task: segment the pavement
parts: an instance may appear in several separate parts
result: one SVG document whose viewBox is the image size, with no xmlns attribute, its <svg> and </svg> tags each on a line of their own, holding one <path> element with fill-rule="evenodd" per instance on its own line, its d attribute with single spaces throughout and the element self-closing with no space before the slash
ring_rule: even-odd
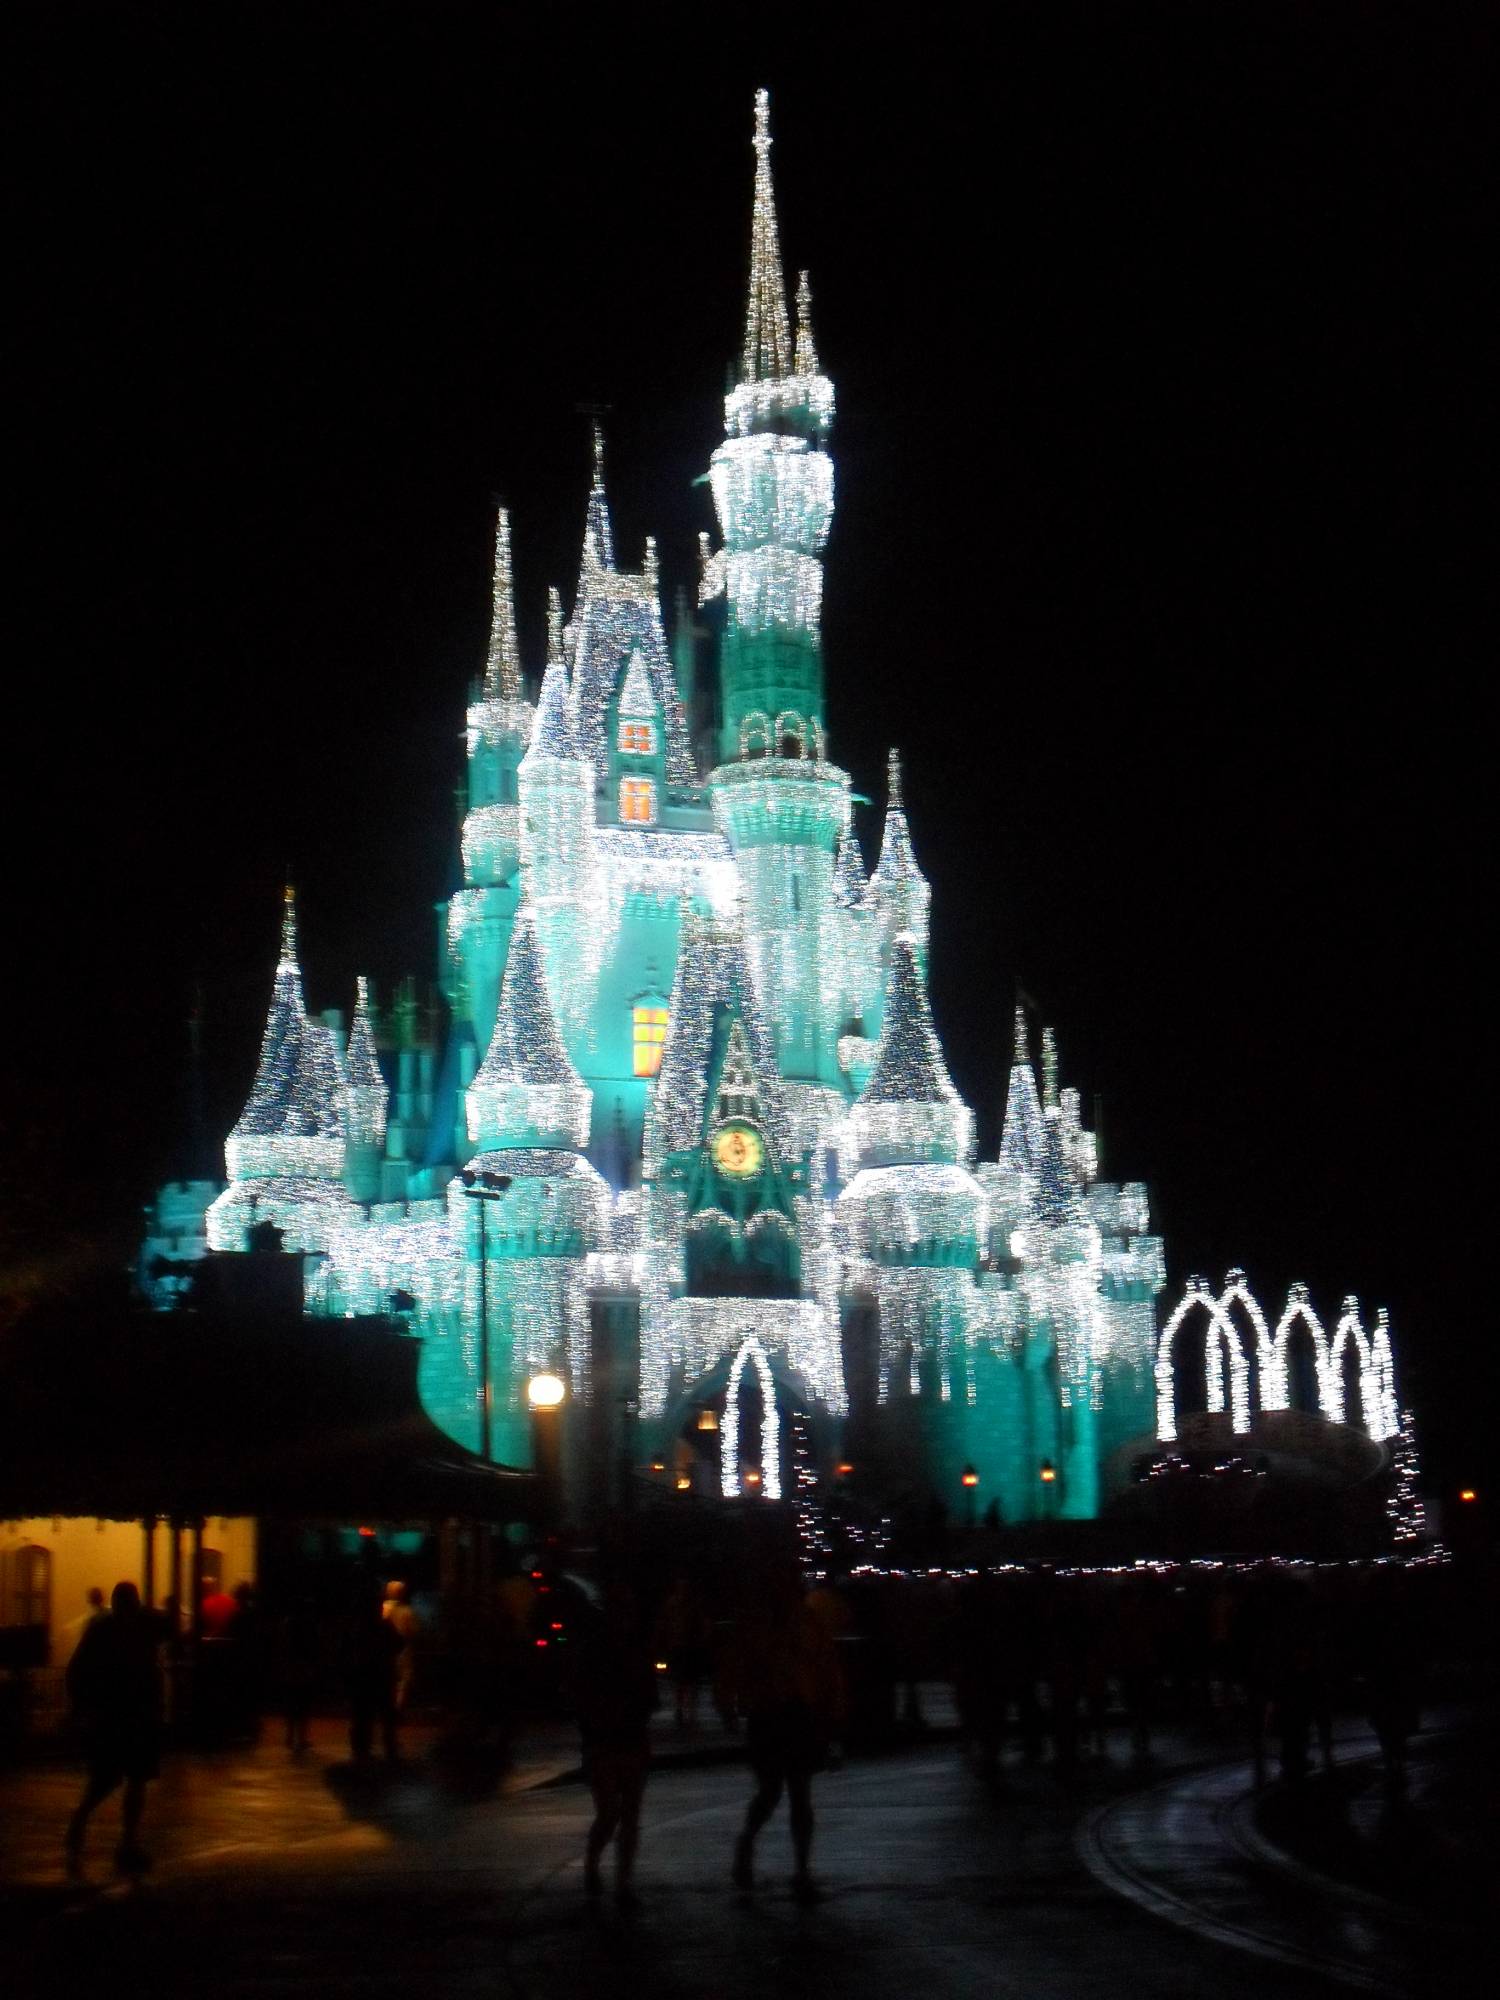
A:
<svg viewBox="0 0 1500 2000">
<path fill-rule="evenodd" d="M 643 1818 L 636 1910 L 584 1898 L 580 1857 L 590 1812 L 571 1730 L 537 1727 L 495 1787 L 458 1783 L 419 1730 L 408 1732 L 408 1761 L 364 1776 L 350 1770 L 339 1725 L 321 1724 L 309 1754 L 294 1759 L 270 1734 L 256 1750 L 171 1756 L 152 1792 L 145 1832 L 155 1866 L 142 1884 L 117 1882 L 108 1871 L 119 1807 L 111 1801 L 95 1818 L 87 1885 L 67 1884 L 60 1865 L 60 1833 L 79 1786 L 77 1768 L 58 1762 L 0 1775 L 0 1988 L 10 2000 L 46 2000 L 127 1984 L 165 1996 L 445 1996 L 532 2000 L 623 1994 L 666 2000 L 992 1995 L 1040 2000 L 1130 1996 L 1300 2000 L 1342 1990 L 1419 1995 L 1451 1992 L 1477 1941 L 1477 1909 L 1385 1893 L 1389 1876 L 1355 1865 L 1377 1831 L 1390 1862 L 1389 1815 L 1370 1805 L 1374 1748 L 1358 1730 L 1344 1733 L 1334 1775 L 1311 1781 L 1344 1845 L 1317 1832 L 1318 1813 L 1256 1789 L 1232 1739 L 1162 1733 L 1149 1771 L 1130 1763 L 1122 1740 L 1070 1779 L 1007 1754 L 998 1785 L 985 1784 L 953 1737 L 945 1689 L 923 1690 L 929 1734 L 818 1777 L 815 1864 L 823 1896 L 809 1908 L 793 1899 L 784 1810 L 762 1834 L 753 1893 L 732 1890 L 728 1862 L 748 1789 L 736 1742 L 714 1727 L 679 1735 L 664 1716 Z M 1423 1768 L 1443 1766 L 1447 1737 L 1418 1742 L 1412 1791 L 1424 1796 Z"/>
</svg>

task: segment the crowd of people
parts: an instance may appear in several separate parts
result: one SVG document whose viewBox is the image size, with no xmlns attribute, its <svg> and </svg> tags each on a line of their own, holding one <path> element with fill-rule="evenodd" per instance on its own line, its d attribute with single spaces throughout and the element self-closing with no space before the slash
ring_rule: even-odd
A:
<svg viewBox="0 0 1500 2000">
<path fill-rule="evenodd" d="M 198 1696 L 222 1740 L 257 1735 L 264 1708 L 280 1710 L 289 1751 L 307 1750 L 311 1715 L 335 1698 L 347 1718 L 352 1766 L 398 1758 L 400 1725 L 419 1699 L 443 1720 L 441 1743 L 461 1762 L 507 1752 L 522 1719 L 540 1706 L 575 1716 L 595 1811 L 584 1856 L 587 1892 L 603 1893 L 602 1862 L 613 1845 L 615 1895 L 629 1904 L 656 1712 L 677 1732 L 697 1729 L 706 1694 L 723 1730 L 741 1733 L 754 1785 L 728 1868 L 741 1891 L 753 1888 L 756 1835 L 786 1797 L 799 1897 L 812 1897 L 813 1777 L 841 1753 L 922 1725 L 922 1688 L 949 1681 L 963 1738 L 984 1777 L 1001 1786 L 1010 1742 L 1023 1762 L 1049 1760 L 1060 1780 L 1117 1747 L 1145 1762 L 1161 1729 L 1188 1726 L 1243 1740 L 1263 1781 L 1272 1769 L 1293 1782 L 1331 1754 L 1333 1713 L 1361 1708 L 1376 1731 L 1390 1784 L 1400 1787 L 1445 1609 L 1441 1572 L 1388 1566 L 1156 1568 L 1084 1576 L 1037 1569 L 952 1577 L 859 1575 L 807 1587 L 795 1562 L 777 1558 L 705 1577 L 615 1573 L 593 1581 L 554 1563 L 505 1567 L 462 1621 L 424 1618 L 407 1580 L 359 1577 L 332 1619 L 307 1595 L 268 1615 L 249 1586 L 206 1593 L 199 1607 Z M 118 1868 L 145 1867 L 140 1828 L 147 1784 L 158 1770 L 165 1708 L 162 1658 L 182 1645 L 180 1618 L 142 1605 L 134 1584 L 117 1585 L 107 1612 L 97 1591 L 83 1613 L 66 1679 L 89 1772 L 64 1842 L 69 1872 L 80 1872 L 90 1815 L 117 1788 L 124 1787 Z"/>
</svg>

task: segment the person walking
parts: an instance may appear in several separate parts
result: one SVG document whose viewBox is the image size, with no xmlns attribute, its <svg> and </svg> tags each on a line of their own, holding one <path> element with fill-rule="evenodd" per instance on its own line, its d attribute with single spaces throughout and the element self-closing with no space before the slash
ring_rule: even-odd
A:
<svg viewBox="0 0 1500 2000">
<path fill-rule="evenodd" d="M 371 1760 L 376 1724 L 380 1727 L 386 1763 L 397 1762 L 396 1662 L 403 1643 L 393 1624 L 383 1616 L 383 1607 L 377 1584 L 373 1590 L 358 1589 L 345 1635 L 344 1668 L 349 1700 L 351 1754 L 355 1765 L 367 1766 Z"/>
<path fill-rule="evenodd" d="M 65 1860 L 70 1879 L 81 1878 L 87 1825 L 92 1811 L 123 1782 L 122 1835 L 114 1859 L 119 1872 L 138 1875 L 151 1865 L 138 1840 L 147 1783 L 158 1775 L 162 1711 L 162 1683 L 157 1653 L 166 1633 L 160 1614 L 142 1607 L 136 1585 L 121 1581 L 112 1592 L 110 1611 L 88 1624 L 66 1670 L 66 1689 L 83 1734 L 88 1772 L 83 1795 L 69 1821 L 65 1837 Z"/>
<path fill-rule="evenodd" d="M 601 1860 L 610 1840 L 616 1840 L 616 1901 L 629 1908 L 635 1901 L 633 1881 L 641 1808 L 650 1760 L 649 1723 L 657 1704 L 655 1662 L 633 1595 L 623 1583 L 612 1583 L 607 1590 L 602 1611 L 585 1626 L 574 1667 L 572 1691 L 582 1739 L 584 1767 L 596 1812 L 585 1845 L 585 1888 L 591 1899 L 602 1893 Z"/>
<path fill-rule="evenodd" d="M 799 1900 L 812 1901 L 817 1893 L 810 1868 L 814 1821 L 811 1794 L 812 1777 L 828 1763 L 831 1741 L 844 1716 L 844 1690 L 836 1652 L 825 1623 L 809 1611 L 796 1569 L 776 1570 L 751 1597 L 741 1619 L 734 1646 L 732 1674 L 736 1705 L 745 1718 L 747 1749 L 756 1784 L 736 1846 L 731 1870 L 734 1886 L 747 1891 L 754 1887 L 753 1854 L 755 1839 L 786 1791 L 795 1861 L 793 1888 Z"/>
</svg>

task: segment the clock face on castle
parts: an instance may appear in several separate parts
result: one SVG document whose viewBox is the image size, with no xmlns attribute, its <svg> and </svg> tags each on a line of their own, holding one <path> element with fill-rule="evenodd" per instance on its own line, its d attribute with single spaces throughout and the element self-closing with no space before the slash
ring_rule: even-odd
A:
<svg viewBox="0 0 1500 2000">
<path fill-rule="evenodd" d="M 764 1158 L 763 1140 L 755 1128 L 742 1124 L 730 1124 L 717 1129 L 712 1140 L 712 1153 L 716 1165 L 722 1173 L 735 1178 L 747 1178 L 759 1172 Z"/>
</svg>

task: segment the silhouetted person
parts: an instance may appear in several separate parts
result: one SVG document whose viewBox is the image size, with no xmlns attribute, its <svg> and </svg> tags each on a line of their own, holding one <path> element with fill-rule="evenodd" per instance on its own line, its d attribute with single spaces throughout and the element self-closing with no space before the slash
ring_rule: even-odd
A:
<svg viewBox="0 0 1500 2000">
<path fill-rule="evenodd" d="M 585 1769 L 596 1813 L 585 1845 L 585 1887 L 591 1897 L 601 1892 L 600 1862 L 610 1840 L 616 1839 L 616 1898 L 625 1905 L 633 1901 L 633 1873 L 638 1841 L 640 1811 L 649 1767 L 649 1720 L 657 1704 L 655 1663 L 633 1596 L 622 1584 L 609 1586 L 602 1613 L 585 1623 L 574 1664 L 573 1696 L 580 1727 Z"/>
<path fill-rule="evenodd" d="M 92 1811 L 123 1781 L 122 1836 L 114 1858 L 119 1871 L 138 1874 L 150 1865 L 138 1839 L 147 1782 L 158 1775 L 163 1692 L 157 1651 L 166 1631 L 158 1613 L 142 1608 L 135 1584 L 121 1581 L 113 1590 L 110 1611 L 88 1626 L 68 1666 L 65 1685 L 83 1732 L 88 1773 L 84 1791 L 64 1836 L 69 1875 L 80 1875 L 87 1824 Z"/>
<path fill-rule="evenodd" d="M 85 1611 L 66 1625 L 65 1633 L 69 1654 L 74 1651 L 89 1627 L 106 1614 L 105 1596 L 101 1588 L 94 1586 L 87 1591 Z"/>
<path fill-rule="evenodd" d="M 380 1595 L 363 1592 L 356 1600 L 345 1635 L 344 1668 L 350 1707 L 350 1747 L 354 1762 L 365 1765 L 371 1757 L 376 1723 L 380 1725 L 384 1755 L 389 1763 L 397 1758 L 395 1689 L 397 1658 L 403 1645 L 400 1635 L 384 1617 Z"/>
<path fill-rule="evenodd" d="M 394 1704 L 398 1716 L 407 1710 L 415 1677 L 417 1641 L 421 1630 L 421 1619 L 410 1601 L 410 1589 L 406 1581 L 391 1580 L 386 1586 L 382 1615 L 401 1641 L 395 1663 Z"/>
<path fill-rule="evenodd" d="M 805 1607 L 799 1575 L 793 1570 L 771 1576 L 740 1619 L 732 1665 L 737 1705 L 745 1716 L 748 1754 L 757 1784 L 734 1853 L 732 1880 L 742 1890 L 753 1887 L 753 1844 L 758 1833 L 787 1791 L 795 1860 L 794 1889 L 804 1899 L 815 1893 L 810 1873 L 810 1856 L 814 1825 L 810 1780 L 827 1762 L 830 1740 L 844 1712 L 842 1679 L 834 1647 L 824 1624 Z"/>
</svg>

